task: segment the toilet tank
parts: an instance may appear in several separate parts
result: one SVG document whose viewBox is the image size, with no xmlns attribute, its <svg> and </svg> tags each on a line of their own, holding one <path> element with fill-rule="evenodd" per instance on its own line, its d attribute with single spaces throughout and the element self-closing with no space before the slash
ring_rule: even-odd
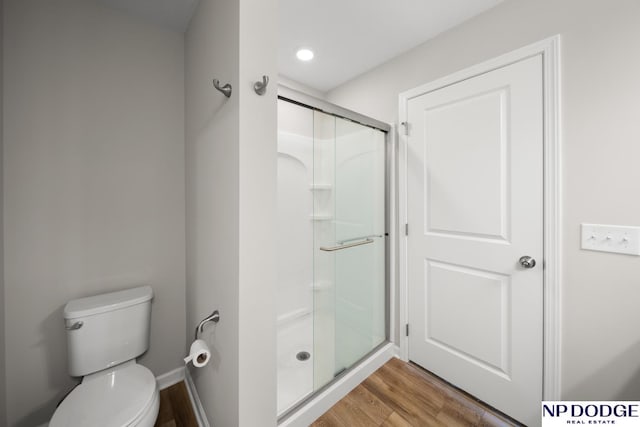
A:
<svg viewBox="0 0 640 427">
<path fill-rule="evenodd" d="M 142 286 L 126 290 L 73 300 L 67 303 L 64 309 L 64 319 L 67 338 L 68 356 L 68 368 L 71 376 L 84 376 L 136 358 L 148 349 L 149 341 L 151 302 L 153 294 L 151 286 Z"/>
</svg>

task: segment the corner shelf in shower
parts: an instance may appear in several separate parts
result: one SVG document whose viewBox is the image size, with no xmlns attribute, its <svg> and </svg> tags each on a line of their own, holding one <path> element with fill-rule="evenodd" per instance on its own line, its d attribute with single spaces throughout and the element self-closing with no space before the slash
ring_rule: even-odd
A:
<svg viewBox="0 0 640 427">
<path fill-rule="evenodd" d="M 310 215 L 310 220 L 315 221 L 329 221 L 333 220 L 333 216 L 331 215 L 323 215 L 319 214 L 317 215 Z"/>
<path fill-rule="evenodd" d="M 328 280 L 320 280 L 313 282 L 309 285 L 312 290 L 315 291 L 324 291 L 329 290 L 334 287 L 333 286 L 333 282 Z"/>
<path fill-rule="evenodd" d="M 311 184 L 310 183 L 309 188 L 311 191 L 331 191 L 333 186 L 330 184 Z"/>
</svg>

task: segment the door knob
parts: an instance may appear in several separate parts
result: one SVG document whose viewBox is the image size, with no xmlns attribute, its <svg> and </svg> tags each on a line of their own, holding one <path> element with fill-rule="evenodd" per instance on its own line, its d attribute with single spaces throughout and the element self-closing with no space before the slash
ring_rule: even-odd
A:
<svg viewBox="0 0 640 427">
<path fill-rule="evenodd" d="M 522 256 L 519 260 L 520 265 L 525 268 L 529 269 L 535 267 L 536 263 L 535 259 L 529 256 Z"/>
</svg>

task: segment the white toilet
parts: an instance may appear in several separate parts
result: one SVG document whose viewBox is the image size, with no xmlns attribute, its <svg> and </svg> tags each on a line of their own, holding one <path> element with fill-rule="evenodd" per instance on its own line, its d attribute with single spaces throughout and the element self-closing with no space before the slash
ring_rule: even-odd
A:
<svg viewBox="0 0 640 427">
<path fill-rule="evenodd" d="M 136 288 L 70 301 L 64 308 L 65 327 L 67 331 L 68 365 L 70 375 L 83 377 L 81 383 L 60 403 L 48 427 L 130 427 L 152 427 L 157 419 L 159 408 L 159 393 L 154 375 L 145 367 L 136 363 L 135 359 L 148 349 L 152 290 L 148 285 Z"/>
</svg>

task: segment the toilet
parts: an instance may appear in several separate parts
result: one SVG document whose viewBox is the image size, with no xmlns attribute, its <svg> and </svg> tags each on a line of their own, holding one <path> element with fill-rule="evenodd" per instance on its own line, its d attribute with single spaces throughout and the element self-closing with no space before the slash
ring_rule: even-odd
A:
<svg viewBox="0 0 640 427">
<path fill-rule="evenodd" d="M 68 369 L 71 376 L 82 377 L 82 382 L 67 395 L 57 408 L 48 427 L 134 427 L 153 427 L 158 415 L 160 398 L 155 377 L 149 369 L 136 363 L 136 358 L 148 350 L 149 340 L 151 301 L 154 293 L 149 285 L 70 301 L 64 308 L 64 315 L 68 352 Z"/>
</svg>

